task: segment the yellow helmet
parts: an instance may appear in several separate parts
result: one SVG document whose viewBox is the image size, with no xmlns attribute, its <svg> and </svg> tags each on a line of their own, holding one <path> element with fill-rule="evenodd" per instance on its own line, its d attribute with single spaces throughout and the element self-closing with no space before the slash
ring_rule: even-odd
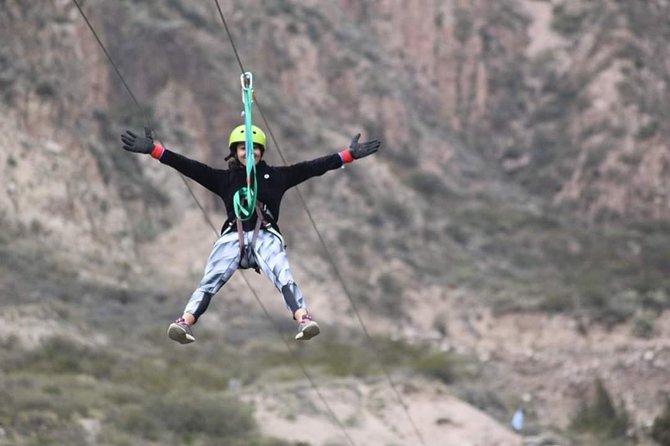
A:
<svg viewBox="0 0 670 446">
<path fill-rule="evenodd" d="M 231 131 L 229 139 L 229 149 L 233 152 L 233 146 L 238 143 L 246 141 L 245 134 L 245 125 L 240 125 Z M 261 129 L 254 125 L 251 126 L 252 138 L 252 143 L 257 144 L 261 146 L 261 151 L 264 152 L 266 145 L 266 135 Z"/>
</svg>

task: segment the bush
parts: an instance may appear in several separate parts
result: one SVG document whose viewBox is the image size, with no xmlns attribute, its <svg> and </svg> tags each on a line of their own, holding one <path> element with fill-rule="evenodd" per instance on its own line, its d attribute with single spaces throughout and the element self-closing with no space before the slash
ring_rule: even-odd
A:
<svg viewBox="0 0 670 446">
<path fill-rule="evenodd" d="M 190 444 L 194 438 L 201 436 L 217 438 L 223 444 L 229 444 L 228 440 L 248 438 L 256 432 L 256 426 L 253 416 L 252 408 L 231 397 L 189 391 L 185 394 L 175 393 L 148 400 L 145 405 L 132 407 L 121 412 L 115 421 L 119 428 L 140 435 L 149 440 L 159 440 L 167 434 L 170 438 L 179 439 L 178 444 Z"/>
<path fill-rule="evenodd" d="M 408 225 L 411 220 L 411 216 L 407 208 L 406 203 L 401 203 L 393 199 L 384 197 L 380 202 L 381 213 L 385 216 L 386 220 L 391 222 L 398 227 L 403 227 Z"/>
<path fill-rule="evenodd" d="M 41 81 L 35 88 L 35 93 L 43 99 L 53 99 L 56 95 L 59 90 L 60 89 L 49 81 Z"/>
<path fill-rule="evenodd" d="M 585 14 L 577 11 L 569 11 L 562 5 L 556 5 L 553 9 L 551 28 L 558 33 L 564 36 L 570 36 L 576 34 L 581 30 L 583 22 L 586 18 Z"/>
<path fill-rule="evenodd" d="M 666 402 L 666 406 L 663 412 L 655 418 L 652 427 L 651 435 L 652 439 L 656 441 L 660 446 L 670 446 L 670 398 Z"/>
<path fill-rule="evenodd" d="M 456 9 L 454 12 L 456 22 L 454 28 L 453 34 L 456 39 L 462 44 L 466 42 L 472 36 L 474 27 L 472 18 L 469 16 L 467 11 L 463 9 Z M 438 19 L 436 18 L 439 22 L 441 26 L 442 23 L 442 18 Z"/>
<path fill-rule="evenodd" d="M 595 393 L 592 405 L 583 400 L 581 408 L 572 422 L 572 427 L 579 432 L 587 432 L 603 438 L 623 438 L 625 437 L 629 422 L 627 414 L 623 408 L 617 410 L 614 405 L 611 398 L 600 378 L 594 381 Z"/>
<path fill-rule="evenodd" d="M 639 140 L 645 140 L 649 139 L 655 135 L 656 135 L 660 127 L 658 121 L 652 121 L 647 124 L 642 126 L 637 132 L 636 137 Z"/>
<path fill-rule="evenodd" d="M 427 198 L 431 198 L 440 195 L 447 195 L 449 191 L 442 178 L 434 174 L 423 172 L 415 172 L 410 175 L 408 180 L 411 187 L 421 194 L 422 194 Z"/>
<path fill-rule="evenodd" d="M 335 376 L 357 376 L 362 377 L 370 374 L 378 367 L 376 363 L 371 360 L 370 352 L 361 346 L 328 341 L 323 347 L 316 356 L 310 357 L 310 362 L 324 367 L 326 372 Z"/>
<path fill-rule="evenodd" d="M 59 337 L 54 337 L 45 341 L 40 348 L 29 354 L 20 361 L 20 368 L 24 371 L 34 371 L 39 373 L 58 374 L 88 374 L 98 378 L 107 377 L 117 360 L 112 356 L 83 345 L 79 345 L 67 339 Z"/>
<path fill-rule="evenodd" d="M 403 305 L 404 303 L 403 295 L 404 291 L 404 286 L 401 280 L 392 274 L 384 273 L 377 279 L 377 287 L 381 294 L 381 300 L 379 303 L 379 311 L 384 314 L 391 317 L 399 317 L 404 315 Z"/>
<path fill-rule="evenodd" d="M 509 416 L 509 409 L 503 401 L 501 392 L 497 389 L 493 389 L 491 383 L 484 383 L 481 385 L 464 385 L 456 387 L 456 395 L 462 400 L 499 420 L 503 420 Z"/>
<path fill-rule="evenodd" d="M 648 339 L 654 336 L 654 323 L 657 316 L 653 313 L 648 311 L 644 311 L 640 312 L 633 318 L 631 331 L 634 336 L 641 338 Z"/>
<path fill-rule="evenodd" d="M 434 353 L 419 359 L 415 365 L 416 370 L 425 375 L 437 379 L 446 384 L 451 384 L 457 379 L 456 365 L 452 356 L 444 353 Z"/>
</svg>

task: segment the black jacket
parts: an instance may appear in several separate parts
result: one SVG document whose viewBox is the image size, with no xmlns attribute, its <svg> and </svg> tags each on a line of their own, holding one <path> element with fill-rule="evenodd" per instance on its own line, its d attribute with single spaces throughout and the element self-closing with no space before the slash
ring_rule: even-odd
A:
<svg viewBox="0 0 670 446">
<path fill-rule="evenodd" d="M 261 160 L 256 166 L 257 188 L 257 200 L 265 205 L 264 216 L 278 232 L 278 223 L 281 200 L 285 192 L 289 189 L 312 177 L 323 175 L 327 171 L 337 169 L 343 165 L 341 157 L 336 153 L 331 155 L 287 166 L 271 166 Z M 221 169 L 216 169 L 166 149 L 160 159 L 161 163 L 171 166 L 184 175 L 192 179 L 219 196 L 224 201 L 228 218 L 221 229 L 222 233 L 233 227 L 236 219 L 234 210 L 233 197 L 238 190 L 246 185 L 246 172 L 245 168 Z M 256 222 L 256 214 L 243 223 L 244 230 L 253 230 Z"/>
</svg>

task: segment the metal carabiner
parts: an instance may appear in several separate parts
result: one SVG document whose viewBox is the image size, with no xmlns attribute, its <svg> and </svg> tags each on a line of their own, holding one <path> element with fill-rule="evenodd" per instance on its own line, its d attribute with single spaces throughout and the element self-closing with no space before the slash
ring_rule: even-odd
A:
<svg viewBox="0 0 670 446">
<path fill-rule="evenodd" d="M 242 101 L 245 106 L 245 110 L 243 110 L 241 114 L 243 118 L 245 115 L 245 111 L 247 106 L 254 102 L 255 98 L 255 93 L 253 90 L 253 76 L 251 72 L 246 72 L 241 75 L 240 79 L 242 88 Z M 249 104 L 246 102 L 249 101 Z"/>
<path fill-rule="evenodd" d="M 246 72 L 241 75 L 240 79 L 242 88 L 242 94 L 243 102 L 245 102 L 245 92 L 248 91 L 252 91 L 253 93 L 253 76 L 251 72 Z"/>
<path fill-rule="evenodd" d="M 241 75 L 241 82 L 242 88 L 246 88 L 251 89 L 253 86 L 253 76 L 251 72 L 246 72 L 242 74 Z"/>
</svg>

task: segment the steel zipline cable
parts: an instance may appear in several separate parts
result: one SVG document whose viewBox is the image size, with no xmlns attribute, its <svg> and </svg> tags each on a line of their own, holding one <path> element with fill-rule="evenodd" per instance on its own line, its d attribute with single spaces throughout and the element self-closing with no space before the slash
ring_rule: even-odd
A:
<svg viewBox="0 0 670 446">
<path fill-rule="evenodd" d="M 133 102 L 144 118 L 146 126 L 153 129 L 153 126 L 150 118 L 142 108 L 139 102 L 124 78 L 115 62 L 108 51 L 82 9 L 77 0 L 72 0 L 89 29 L 119 78 Z M 184 177 L 180 172 L 180 177 L 187 188 L 190 194 L 202 212 L 208 224 L 214 231 L 218 235 L 216 228 L 203 207 L 195 195 L 192 189 Z M 157 139 L 163 147 L 166 147 L 156 131 L 154 130 Z"/>
<path fill-rule="evenodd" d="M 272 317 L 262 302 L 256 291 L 251 285 L 246 276 L 242 274 L 244 280 L 251 291 L 263 312 L 277 332 L 296 363 L 311 385 L 326 409 L 334 420 L 350 445 L 357 446 L 345 428 L 343 424 L 335 414 L 333 410 L 320 390 L 312 376 L 308 373 L 306 368 L 293 349 L 283 336 L 281 329 L 277 323 Z M 151 121 L 144 111 L 116 64 L 95 30 L 95 29 L 82 9 L 77 0 L 72 0 L 101 49 L 114 69 L 117 75 L 136 106 L 142 113 L 148 127 L 152 128 Z M 218 232 L 208 215 L 206 211 L 197 198 L 183 175 L 180 174 L 193 199 L 200 209 L 208 223 L 218 238 Z M 165 147 L 161 140 L 158 141 Z"/>
<path fill-rule="evenodd" d="M 375 346 L 374 341 L 367 328 L 342 275 L 334 260 L 334 257 L 329 249 L 301 192 L 299 187 L 296 186 L 295 189 L 313 228 L 325 252 L 341 286 L 362 329 L 370 347 L 380 365 L 384 375 L 396 397 L 406 416 L 421 444 L 425 446 L 423 437 L 407 408 L 399 391 L 393 382 L 387 369 L 384 365 L 379 352 Z M 239 66 L 243 74 L 245 73 L 242 62 L 235 44 L 233 38 L 218 0 L 214 0 L 218 11 Z M 255 101 L 260 114 L 280 157 L 285 165 L 288 164 L 267 120 L 260 103 L 256 97 Z"/>
</svg>

